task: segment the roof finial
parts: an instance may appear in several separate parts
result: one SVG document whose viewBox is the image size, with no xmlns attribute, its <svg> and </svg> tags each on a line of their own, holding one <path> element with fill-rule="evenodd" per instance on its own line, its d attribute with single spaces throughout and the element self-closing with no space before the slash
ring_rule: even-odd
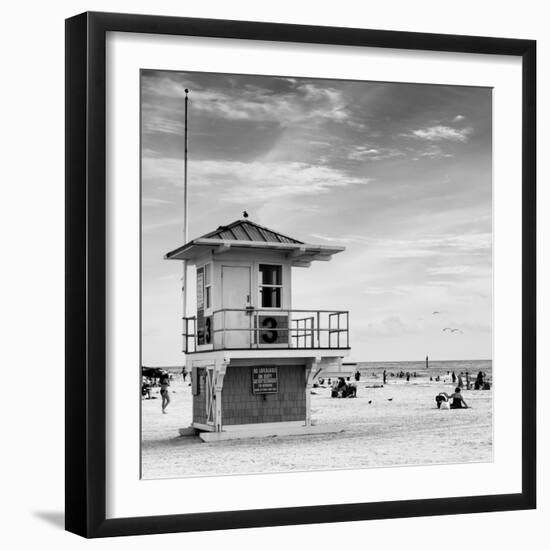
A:
<svg viewBox="0 0 550 550">
<path fill-rule="evenodd" d="M 248 218 L 248 216 L 249 216 L 247 211 L 245 211 L 247 210 L 243 211 L 243 218 Z"/>
</svg>

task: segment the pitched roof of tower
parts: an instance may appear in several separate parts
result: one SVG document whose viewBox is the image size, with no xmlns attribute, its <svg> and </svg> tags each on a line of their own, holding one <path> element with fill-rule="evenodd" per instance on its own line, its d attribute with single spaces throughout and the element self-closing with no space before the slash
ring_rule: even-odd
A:
<svg viewBox="0 0 550 550">
<path fill-rule="evenodd" d="M 192 240 L 180 247 L 167 253 L 164 259 L 187 260 L 192 260 L 210 249 L 214 254 L 226 252 L 231 249 L 265 249 L 274 250 L 288 254 L 292 257 L 292 265 L 299 266 L 308 266 L 313 260 L 330 260 L 332 255 L 342 251 L 346 248 L 341 246 L 314 244 L 308 244 L 258 224 L 247 219 L 241 219 L 224 226 L 220 226 L 215 230 L 200 237 Z"/>
<path fill-rule="evenodd" d="M 200 239 L 211 238 L 225 240 L 271 242 L 287 243 L 304 244 L 300 241 L 281 233 L 260 225 L 247 219 L 241 219 L 224 226 L 220 226 L 215 230 L 200 237 Z"/>
</svg>

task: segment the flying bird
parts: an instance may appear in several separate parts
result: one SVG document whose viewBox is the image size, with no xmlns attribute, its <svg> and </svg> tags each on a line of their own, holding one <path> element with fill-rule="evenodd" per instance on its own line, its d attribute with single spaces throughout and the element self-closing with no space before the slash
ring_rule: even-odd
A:
<svg viewBox="0 0 550 550">
<path fill-rule="evenodd" d="M 432 315 L 437 315 L 441 313 L 438 311 L 434 311 L 433 310 Z"/>
<path fill-rule="evenodd" d="M 386 400 L 391 401 L 393 400 L 393 398 L 389 398 Z"/>
</svg>

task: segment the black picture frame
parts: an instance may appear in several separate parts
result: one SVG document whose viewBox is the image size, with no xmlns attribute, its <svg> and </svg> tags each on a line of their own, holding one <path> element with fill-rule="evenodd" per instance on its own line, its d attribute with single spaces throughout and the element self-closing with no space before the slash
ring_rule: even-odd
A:
<svg viewBox="0 0 550 550">
<path fill-rule="evenodd" d="M 66 529 L 84 537 L 99 537 L 240 528 L 528 509 L 536 508 L 536 256 L 536 41 L 528 40 L 280 24 L 91 12 L 66 19 L 66 453 Z M 522 61 L 522 239 L 522 489 L 520 493 L 452 498 L 316 506 L 106 519 L 106 412 L 106 147 L 106 35 L 109 31 L 357 46 L 518 56 Z"/>
</svg>

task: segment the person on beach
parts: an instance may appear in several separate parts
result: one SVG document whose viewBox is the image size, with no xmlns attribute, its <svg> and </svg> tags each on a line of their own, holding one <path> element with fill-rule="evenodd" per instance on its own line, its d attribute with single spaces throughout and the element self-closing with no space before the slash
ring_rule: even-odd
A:
<svg viewBox="0 0 550 550">
<path fill-rule="evenodd" d="M 406 374 L 406 381 L 409 382 L 410 380 L 410 374 L 408 371 Z"/>
<path fill-rule="evenodd" d="M 443 409 L 456 409 L 469 408 L 462 396 L 460 388 L 456 386 L 455 392 L 449 396 L 446 392 L 442 392 L 434 398 L 436 402 L 438 408 Z"/>
<path fill-rule="evenodd" d="M 461 372 L 458 376 L 457 380 L 457 384 L 460 389 L 462 389 L 464 386 L 463 377 L 462 379 L 462 374 Z"/>
<path fill-rule="evenodd" d="M 160 379 L 160 392 L 162 399 L 162 413 L 166 415 L 166 409 L 170 402 L 169 389 L 170 385 L 170 381 L 168 373 L 164 372 Z"/>
<path fill-rule="evenodd" d="M 383 384 L 386 384 L 387 376 L 387 372 L 384 368 L 383 375 Z"/>
<path fill-rule="evenodd" d="M 151 399 L 151 385 L 145 377 L 142 377 L 142 397 L 146 397 L 147 399 Z"/>
<path fill-rule="evenodd" d="M 449 396 L 449 400 L 451 400 L 450 407 L 452 409 L 468 408 L 468 406 L 464 400 L 461 393 L 461 389 L 460 387 L 456 387 L 454 393 Z"/>
<path fill-rule="evenodd" d="M 454 370 L 452 373 L 452 383 L 455 384 L 456 382 L 456 376 Z"/>
<path fill-rule="evenodd" d="M 360 371 L 358 370 L 357 369 L 354 376 L 356 381 L 359 381 L 360 379 Z"/>
<path fill-rule="evenodd" d="M 476 390 L 478 390 L 482 388 L 484 383 L 484 375 L 482 371 L 479 371 L 477 375 L 476 381 L 474 386 Z"/>
<path fill-rule="evenodd" d="M 188 372 L 185 366 L 184 366 L 181 372 L 183 378 L 183 382 L 185 383 Z"/>
</svg>

